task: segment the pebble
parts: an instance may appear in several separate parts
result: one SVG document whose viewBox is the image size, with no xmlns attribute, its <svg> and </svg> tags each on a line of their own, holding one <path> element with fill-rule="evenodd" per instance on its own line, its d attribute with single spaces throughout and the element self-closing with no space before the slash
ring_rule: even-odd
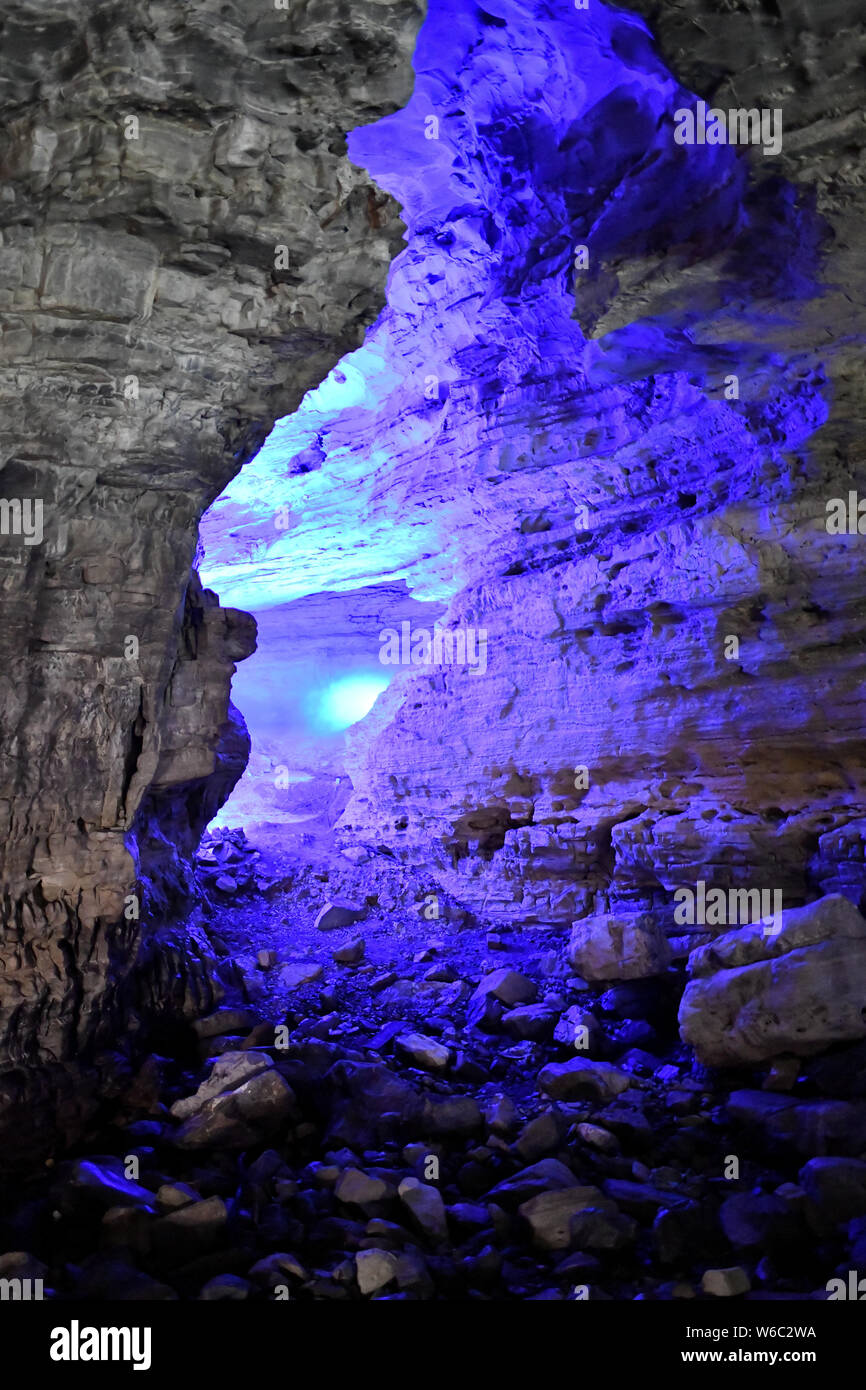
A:
<svg viewBox="0 0 866 1390">
<path fill-rule="evenodd" d="M 735 1296 L 749 1292 L 751 1288 L 751 1283 L 747 1272 L 741 1267 L 731 1267 L 706 1270 L 702 1277 L 701 1286 L 704 1293 L 716 1297 L 728 1297 Z"/>
</svg>

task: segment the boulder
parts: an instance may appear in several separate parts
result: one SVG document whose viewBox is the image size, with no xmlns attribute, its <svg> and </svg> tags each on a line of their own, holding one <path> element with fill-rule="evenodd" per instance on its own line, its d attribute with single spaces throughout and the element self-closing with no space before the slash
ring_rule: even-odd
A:
<svg viewBox="0 0 866 1390">
<path fill-rule="evenodd" d="M 726 934 L 693 952 L 689 959 L 690 981 L 681 1000 L 679 1019 L 681 1036 L 708 1066 L 738 1066 L 767 1061 L 785 1052 L 801 1056 L 821 1051 L 832 1044 L 866 1037 L 866 921 L 846 898 L 835 894 L 803 907 L 784 911 L 780 931 L 767 935 L 759 923 Z"/>
<path fill-rule="evenodd" d="M 575 1244 L 571 1232 L 571 1224 L 574 1217 L 588 1207 L 595 1208 L 606 1204 L 598 1188 L 591 1186 L 574 1186 L 554 1191 L 543 1192 L 521 1204 L 517 1211 L 528 1226 L 534 1243 L 544 1250 L 565 1250 Z M 612 1203 L 607 1203 L 611 1210 L 616 1210 Z"/>
<path fill-rule="evenodd" d="M 398 1266 L 398 1257 L 389 1251 L 375 1248 L 358 1252 L 355 1256 L 356 1277 L 361 1295 L 370 1295 L 384 1287 L 396 1277 Z"/>
<path fill-rule="evenodd" d="M 193 1096 L 177 1101 L 172 1107 L 172 1114 L 183 1122 L 173 1139 L 179 1148 L 192 1149 L 221 1144 L 231 1148 L 241 1148 L 278 1129 L 288 1121 L 295 1111 L 295 1096 L 290 1086 L 265 1054 L 248 1053 L 226 1053 L 216 1061 L 210 1075 Z"/>
<path fill-rule="evenodd" d="M 427 1237 L 435 1242 L 447 1240 L 447 1217 L 444 1202 L 440 1192 L 435 1188 L 412 1177 L 406 1177 L 400 1184 L 398 1190 L 399 1196 L 417 1225 Z"/>
<path fill-rule="evenodd" d="M 806 1156 L 822 1155 L 831 1150 L 844 1155 L 856 1155 L 866 1149 L 866 1103 L 819 1099 L 799 1101 L 793 1096 L 770 1093 L 765 1091 L 740 1090 L 731 1093 L 727 1106 L 728 1113 L 733 1119 L 747 1127 L 762 1130 L 768 1139 L 788 1144 L 796 1151 Z"/>
<path fill-rule="evenodd" d="M 600 1101 L 611 1099 L 631 1086 L 632 1078 L 616 1067 L 606 1063 L 583 1058 L 575 1057 L 563 1063 L 551 1063 L 543 1068 L 537 1078 L 539 1088 L 553 1099 L 565 1101 L 583 1097 L 591 1097 Z"/>
<path fill-rule="evenodd" d="M 487 1199 L 506 1209 L 517 1206 L 540 1194 L 578 1186 L 576 1177 L 565 1164 L 554 1158 L 544 1158 L 503 1180 L 487 1192 Z"/>
<path fill-rule="evenodd" d="M 558 1017 L 557 1013 L 543 1005 L 526 1005 L 517 1007 L 505 1014 L 502 1020 L 503 1031 L 518 1041 L 527 1040 L 538 1041 L 552 1036 Z"/>
<path fill-rule="evenodd" d="M 569 962 L 575 973 L 592 982 L 647 978 L 663 973 L 671 961 L 671 951 L 666 937 L 654 914 L 647 913 L 636 916 L 601 915 L 580 920 L 573 925 L 568 951 Z"/>
<path fill-rule="evenodd" d="M 503 967 L 489 973 L 481 980 L 472 997 L 470 1003 L 491 995 L 508 1007 L 526 1003 L 531 1003 L 536 999 L 537 989 L 533 982 L 519 972 Z"/>
<path fill-rule="evenodd" d="M 807 1162 L 799 1172 L 799 1181 L 807 1196 L 813 1221 L 821 1230 L 828 1230 L 866 1213 L 866 1162 L 854 1158 L 832 1157 L 817 1157 Z"/>
</svg>

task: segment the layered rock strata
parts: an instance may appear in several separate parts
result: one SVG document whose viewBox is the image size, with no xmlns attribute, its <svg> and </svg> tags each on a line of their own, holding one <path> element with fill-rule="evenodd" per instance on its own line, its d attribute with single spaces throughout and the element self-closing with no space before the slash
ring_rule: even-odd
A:
<svg viewBox="0 0 866 1390">
<path fill-rule="evenodd" d="M 248 467 L 205 524 L 209 581 L 233 601 L 258 610 L 303 593 L 404 579 L 416 598 L 444 602 L 451 638 L 484 642 L 484 663 L 407 661 L 356 733 L 345 837 L 435 868 L 448 892 L 493 919 L 546 923 L 646 912 L 684 948 L 700 940 L 705 923 L 677 924 L 674 894 L 679 887 L 778 892 L 785 908 L 834 890 L 864 902 L 863 633 L 857 562 L 862 536 L 828 528 L 828 506 L 862 484 L 864 277 L 859 245 L 863 127 L 857 71 L 864 39 L 853 2 L 781 14 L 761 6 L 643 4 L 662 46 L 636 13 L 599 6 L 522 6 L 503 0 L 491 7 L 435 6 L 418 42 L 416 92 L 406 109 L 353 137 L 352 150 L 403 205 L 410 245 L 392 269 L 387 309 L 366 343 L 286 426 L 281 455 Z M 678 144 L 676 115 L 699 101 L 778 115 L 782 148 Z M 282 504 L 289 520 L 282 536 L 267 538 L 262 519 Z"/>
<path fill-rule="evenodd" d="M 136 959 L 152 955 L 153 933 L 184 904 L 185 861 L 202 828 L 243 768 L 245 735 L 227 705 L 233 664 L 253 648 L 251 623 L 202 592 L 192 568 L 199 516 L 270 429 L 361 335 L 378 308 L 386 269 L 401 241 L 396 207 L 346 158 L 345 132 L 402 104 L 411 86 L 410 54 L 421 13 L 413 0 L 352 5 L 350 14 L 326 4 L 119 3 L 87 0 L 70 9 L 12 0 L 0 19 L 0 165 L 0 372 L 3 625 L 0 646 L 2 972 L 0 976 L 0 1128 L 47 1126 L 53 1093 L 71 1092 L 66 1066 L 83 1067 L 117 1022 L 117 1005 Z M 139 994 L 171 995 L 194 950 L 184 941 Z M 188 988 L 206 1004 L 209 988 L 193 959 Z M 61 1131 L 74 1129 L 79 1117 L 73 1101 L 57 1112 Z"/>
</svg>

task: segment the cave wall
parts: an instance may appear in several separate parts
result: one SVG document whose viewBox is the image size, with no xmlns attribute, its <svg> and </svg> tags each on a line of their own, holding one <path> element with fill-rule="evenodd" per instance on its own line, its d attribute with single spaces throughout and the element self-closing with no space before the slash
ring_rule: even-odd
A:
<svg viewBox="0 0 866 1390">
<path fill-rule="evenodd" d="M 173 937 L 161 963 L 156 934 L 185 905 L 186 853 L 243 768 L 248 742 L 227 695 L 234 664 L 254 648 L 254 623 L 201 590 L 193 567 L 199 516 L 269 431 L 361 336 L 379 308 L 386 269 L 402 240 L 397 209 L 345 155 L 345 132 L 403 104 L 411 88 L 411 54 L 422 13 L 416 1 L 342 3 L 82 0 L 73 8 L 10 0 L 0 17 L 0 377 L 3 619 L 0 635 L 0 813 L 3 970 L 0 974 L 0 1129 L 76 1128 L 89 1103 L 80 1084 L 83 1067 L 95 1066 L 123 1006 L 126 1029 L 134 1028 L 133 1006 L 178 990 L 199 1006 L 211 992 L 201 952 Z"/>
<path fill-rule="evenodd" d="M 826 504 L 863 484 L 864 267 L 860 242 L 864 124 L 856 93 L 865 40 L 856 5 L 642 5 L 658 45 L 626 14 L 496 6 L 480 38 L 428 23 L 417 56 L 419 79 L 411 107 L 355 138 L 359 157 L 403 201 L 411 238 L 391 280 L 389 300 L 406 335 L 435 313 L 441 367 L 438 431 L 412 464 L 435 497 L 444 473 L 454 485 L 462 574 L 449 614 L 452 625 L 486 632 L 487 670 L 410 671 L 384 695 L 391 717 L 373 738 L 359 730 L 347 831 L 437 864 L 445 887 L 493 918 L 564 922 L 605 912 L 653 909 L 673 929 L 673 890 L 697 882 L 780 889 L 786 905 L 839 889 L 863 905 L 866 779 L 864 775 L 863 626 L 857 535 L 828 534 Z M 716 106 L 781 109 L 785 131 L 779 157 L 728 147 L 680 147 L 672 139 L 672 113 L 701 97 Z M 419 179 L 424 115 L 439 114 L 439 135 Z M 568 265 L 577 244 L 589 252 L 585 271 Z M 473 332 L 465 297 L 471 294 L 482 329 Z"/>
<path fill-rule="evenodd" d="M 434 6 L 418 40 L 414 96 L 404 109 L 351 136 L 350 151 L 401 204 L 409 238 L 389 277 L 387 308 L 364 343 L 286 425 L 279 465 L 255 459 L 215 507 L 215 584 L 226 599 L 259 609 L 292 595 L 402 579 L 416 598 L 448 604 L 447 625 L 486 637 L 486 671 L 404 665 L 351 740 L 354 796 L 342 819 L 346 841 L 383 846 L 429 869 L 462 901 L 491 918 L 563 923 L 609 910 L 654 909 L 670 927 L 674 889 L 698 882 L 781 890 L 786 906 L 837 888 L 862 901 L 864 789 L 863 621 L 858 574 L 859 536 L 828 532 L 826 504 L 862 484 L 864 302 L 861 71 L 865 41 L 856 4 L 650 3 L 622 8 L 500 2 Z M 677 144 L 674 112 L 699 100 L 782 112 L 782 149 Z M 276 538 L 263 522 L 283 505 L 286 527 Z"/>
</svg>

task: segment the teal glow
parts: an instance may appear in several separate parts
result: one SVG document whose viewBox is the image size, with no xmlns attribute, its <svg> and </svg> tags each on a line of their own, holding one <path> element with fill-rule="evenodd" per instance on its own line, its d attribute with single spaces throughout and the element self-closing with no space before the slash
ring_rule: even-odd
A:
<svg viewBox="0 0 866 1390">
<path fill-rule="evenodd" d="M 332 730 L 341 730 L 359 721 L 369 712 L 378 696 L 390 684 L 385 674 L 365 674 L 346 677 L 335 682 L 326 688 L 317 710 L 318 720 L 325 727 Z"/>
</svg>

